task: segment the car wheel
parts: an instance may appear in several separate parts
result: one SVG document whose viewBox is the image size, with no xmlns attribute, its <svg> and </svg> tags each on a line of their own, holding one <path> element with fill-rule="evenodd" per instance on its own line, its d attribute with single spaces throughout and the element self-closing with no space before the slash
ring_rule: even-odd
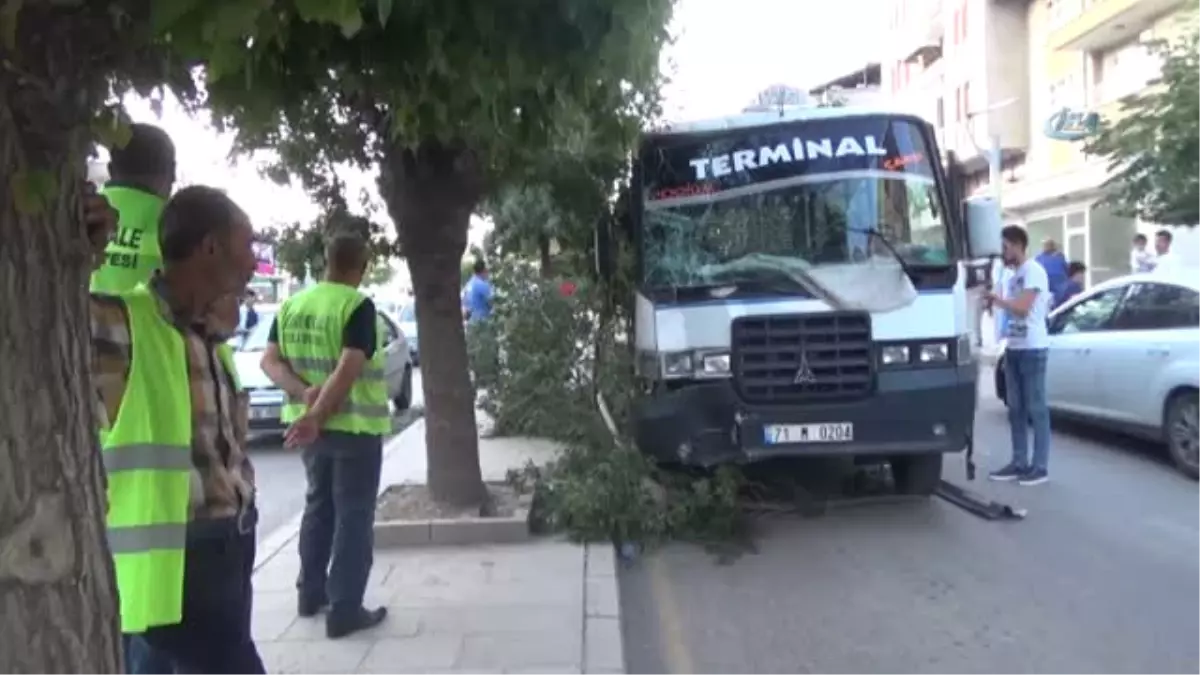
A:
<svg viewBox="0 0 1200 675">
<path fill-rule="evenodd" d="M 939 453 L 896 456 L 889 458 L 893 479 L 897 493 L 904 495 L 929 496 L 933 494 L 941 481 L 943 461 L 943 455 Z"/>
<path fill-rule="evenodd" d="M 1169 400 L 1165 409 L 1163 435 L 1166 440 L 1170 457 L 1180 471 L 1195 480 L 1200 474 L 1200 407 L 1197 391 L 1176 392 Z"/>
<path fill-rule="evenodd" d="M 998 359 L 994 368 L 994 384 L 995 394 L 998 400 L 1007 407 L 1007 394 L 1004 362 L 1003 357 Z"/>
<path fill-rule="evenodd" d="M 412 395 L 412 369 L 411 365 L 406 365 L 402 378 L 401 390 L 393 400 L 397 412 L 406 411 L 411 405 Z"/>
</svg>

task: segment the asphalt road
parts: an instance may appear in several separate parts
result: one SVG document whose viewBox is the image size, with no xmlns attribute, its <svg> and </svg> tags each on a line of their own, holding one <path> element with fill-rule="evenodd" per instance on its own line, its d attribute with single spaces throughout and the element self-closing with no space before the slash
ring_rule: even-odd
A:
<svg viewBox="0 0 1200 675">
<path fill-rule="evenodd" d="M 260 518 L 258 537 L 260 541 L 296 516 L 303 508 L 306 485 L 304 469 L 298 452 L 283 448 L 281 434 L 258 434 L 250 442 L 250 452 L 255 468 Z M 416 369 L 413 378 L 413 407 L 420 407 L 424 405 L 420 370 Z"/>
<path fill-rule="evenodd" d="M 1050 483 L 1030 488 L 977 480 L 971 488 L 1030 510 L 1022 522 L 987 522 L 938 499 L 916 504 L 862 506 L 806 520 L 790 514 L 758 520 L 758 551 L 724 565 L 697 547 L 677 543 L 636 561 L 619 572 L 627 672 L 1200 672 L 1200 534 L 1197 484 L 1175 473 L 1151 445 L 1107 434 L 1058 427 L 1053 438 Z M 1001 404 L 984 391 L 976 431 L 995 465 L 1008 453 L 1007 423 Z M 961 462 L 947 462 L 945 477 L 964 484 Z"/>
</svg>

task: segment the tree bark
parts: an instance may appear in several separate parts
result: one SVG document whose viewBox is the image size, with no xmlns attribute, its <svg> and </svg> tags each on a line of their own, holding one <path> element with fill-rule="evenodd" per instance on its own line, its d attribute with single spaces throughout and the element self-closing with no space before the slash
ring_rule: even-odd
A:
<svg viewBox="0 0 1200 675">
<path fill-rule="evenodd" d="M 470 380 L 460 295 L 460 269 L 467 242 L 470 217 L 482 197 L 482 180 L 479 166 L 469 151 L 428 141 L 414 150 L 392 148 L 381 167 L 380 190 L 397 227 L 413 282 L 417 320 L 421 328 L 422 386 L 425 399 L 427 479 L 431 496 L 439 502 L 467 506 L 480 505 L 485 495 L 480 471 L 475 410 L 475 393 Z"/>
<path fill-rule="evenodd" d="M 27 3 L 21 14 L 17 55 L 0 48 L 0 200 L 0 304 L 5 310 L 0 326 L 0 523 L 0 672 L 121 672 L 120 634 L 114 572 L 105 534 L 104 476 L 96 435 L 89 362 L 87 288 L 91 260 L 80 212 L 79 189 L 85 179 L 89 115 L 104 93 L 104 66 L 89 62 L 92 38 L 83 38 L 89 25 L 79 18 L 64 20 L 46 5 Z M 39 188 L 15 176 L 37 175 Z"/>
</svg>

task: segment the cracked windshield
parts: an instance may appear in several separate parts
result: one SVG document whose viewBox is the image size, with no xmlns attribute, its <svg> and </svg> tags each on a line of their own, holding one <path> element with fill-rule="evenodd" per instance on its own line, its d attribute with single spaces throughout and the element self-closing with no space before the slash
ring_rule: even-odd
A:
<svg viewBox="0 0 1200 675">
<path fill-rule="evenodd" d="M 643 158 L 646 191 L 644 260 L 646 283 L 652 287 L 685 287 L 750 280 L 756 268 L 792 269 L 837 263 L 869 263 L 875 257 L 893 261 L 898 254 L 908 266 L 949 264 L 949 240 L 925 142 L 917 125 L 902 121 L 879 120 L 837 125 L 805 125 L 792 134 L 727 133 L 698 146 L 691 145 L 653 148 Z"/>
</svg>

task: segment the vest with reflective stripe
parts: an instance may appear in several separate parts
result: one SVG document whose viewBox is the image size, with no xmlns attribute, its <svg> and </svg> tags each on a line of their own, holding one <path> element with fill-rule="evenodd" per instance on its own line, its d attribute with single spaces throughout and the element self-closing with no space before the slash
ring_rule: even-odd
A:
<svg viewBox="0 0 1200 675">
<path fill-rule="evenodd" d="M 115 561 L 123 633 L 140 633 L 153 626 L 178 624 L 181 620 L 186 534 L 190 500 L 192 413 L 184 337 L 164 319 L 157 302 L 145 285 L 122 295 L 127 307 L 133 349 L 127 384 L 115 421 L 100 433 L 103 460 L 107 474 L 108 513 L 107 518 L 108 540 Z"/>
<path fill-rule="evenodd" d="M 118 212 L 118 227 L 114 238 L 106 248 L 104 263 L 91 276 L 91 293 L 117 294 L 132 290 L 137 285 L 148 281 L 155 270 L 161 268 L 161 252 L 159 240 L 159 221 L 166 202 L 161 197 L 132 187 L 109 186 L 100 191 Z"/>
<path fill-rule="evenodd" d="M 310 385 L 319 386 L 330 377 L 340 358 L 345 327 L 354 310 L 364 301 L 365 296 L 355 289 L 345 285 L 328 282 L 321 282 L 289 298 L 280 308 L 277 319 L 277 334 L 280 351 L 296 373 Z M 324 429 L 354 433 L 385 435 L 392 429 L 384 369 L 384 336 L 381 320 L 376 317 L 377 348 L 351 389 L 345 403 L 324 425 Z M 282 420 L 288 424 L 301 416 L 306 408 L 302 402 L 289 400 L 282 409 Z"/>
</svg>

